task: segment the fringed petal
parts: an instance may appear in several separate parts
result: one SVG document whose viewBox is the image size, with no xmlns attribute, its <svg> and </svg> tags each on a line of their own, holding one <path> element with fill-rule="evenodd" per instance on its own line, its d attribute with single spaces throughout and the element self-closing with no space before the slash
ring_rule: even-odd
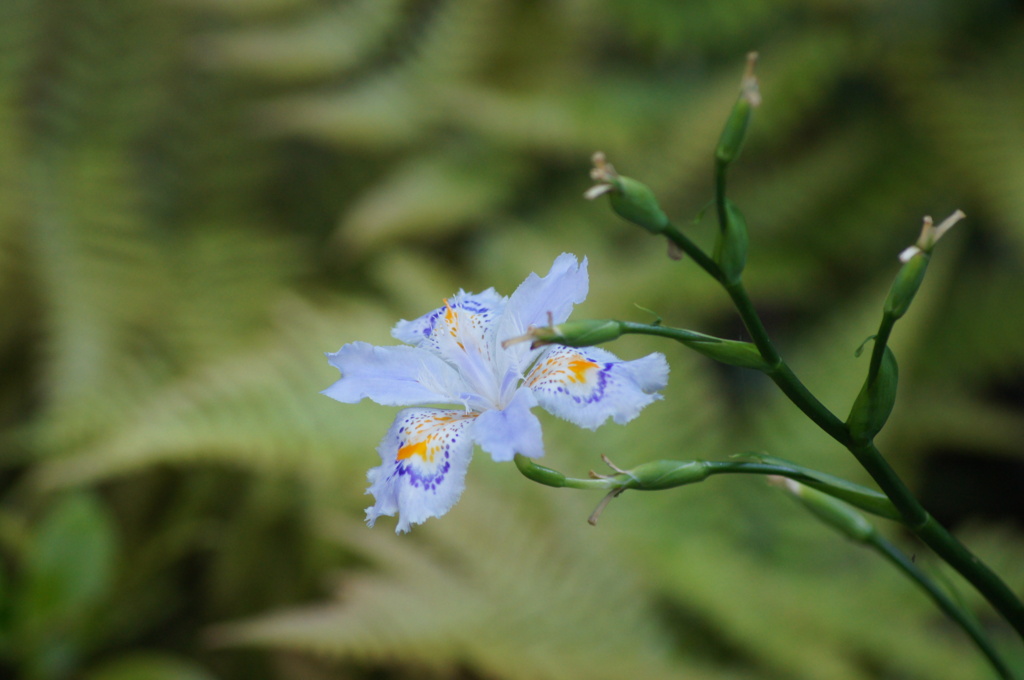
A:
<svg viewBox="0 0 1024 680">
<path fill-rule="evenodd" d="M 396 533 L 407 532 L 413 524 L 420 524 L 429 518 L 442 516 L 457 502 L 464 488 L 464 478 L 472 454 L 473 442 L 468 429 L 478 414 L 471 412 L 416 408 L 401 410 L 378 448 L 383 464 L 368 471 L 368 478 L 371 484 L 367 492 L 375 497 L 376 503 L 366 510 L 366 523 L 372 527 L 378 516 L 399 516 Z"/>
<path fill-rule="evenodd" d="M 450 331 L 450 312 L 460 312 L 461 318 L 465 320 L 467 328 L 488 328 L 501 314 L 508 299 L 496 292 L 492 287 L 480 293 L 474 294 L 461 291 L 447 300 L 445 304 L 414 320 L 401 320 L 392 330 L 392 336 L 403 342 L 418 346 L 425 342 L 431 345 L 436 345 L 439 329 L 444 327 L 445 331 Z"/>
<path fill-rule="evenodd" d="M 669 368 L 663 355 L 655 353 L 634 361 L 622 361 L 608 351 L 594 347 L 576 349 L 562 346 L 554 346 L 540 358 L 524 384 L 534 392 L 540 405 L 551 413 L 577 425 L 594 430 L 611 417 L 616 423 L 623 424 L 635 418 L 644 407 L 662 397 L 656 391 L 666 387 Z"/>
<path fill-rule="evenodd" d="M 582 302 L 586 297 L 589 285 L 586 257 L 580 264 L 574 255 L 563 253 L 556 259 L 547 275 L 541 277 L 532 272 L 510 297 L 499 325 L 499 341 L 523 334 L 530 325 L 544 326 L 549 324 L 549 315 L 555 324 L 565 321 L 572 311 L 574 305 Z"/>
</svg>

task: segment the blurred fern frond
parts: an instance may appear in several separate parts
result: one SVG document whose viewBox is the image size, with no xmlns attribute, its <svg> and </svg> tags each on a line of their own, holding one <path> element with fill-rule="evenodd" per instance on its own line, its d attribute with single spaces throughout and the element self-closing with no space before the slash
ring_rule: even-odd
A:
<svg viewBox="0 0 1024 680">
<path fill-rule="evenodd" d="M 296 299 L 280 304 L 277 329 L 248 350 L 200 366 L 179 379 L 135 397 L 135 404 L 122 414 L 119 426 L 84 448 L 40 468 L 39 479 L 45 485 L 81 484 L 165 463 L 224 461 L 265 472 L 290 472 L 313 483 L 342 484 L 351 492 L 359 489 L 362 473 L 351 475 L 352 468 L 364 469 L 373 456 L 372 452 L 393 415 L 385 409 L 363 409 L 359 417 L 339 417 L 331 402 L 317 393 L 337 377 L 325 361 L 310 362 L 310 357 L 322 356 L 348 326 L 371 328 L 383 326 L 372 311 L 352 305 L 317 312 Z"/>
<path fill-rule="evenodd" d="M 109 512 L 125 558 L 105 615 L 84 622 L 90 644 L 66 675 L 103 678 L 140 671 L 230 678 L 321 678 L 364 672 L 521 677 L 726 677 L 763 678 L 973 677 L 981 674 L 920 596 L 862 553 L 838 542 L 755 480 L 723 479 L 658 495 L 627 494 L 610 507 L 596 531 L 582 524 L 596 497 L 528 486 L 506 465 L 475 464 L 466 498 L 449 515 L 402 539 L 358 526 L 366 469 L 394 411 L 369 405 L 338 405 L 317 393 L 338 376 L 321 355 L 353 339 L 389 344 L 388 327 L 436 306 L 445 294 L 494 286 L 504 293 L 563 251 L 590 257 L 591 294 L 578 315 L 639 319 L 634 303 L 657 311 L 669 324 L 744 339 L 724 296 L 689 263 L 667 260 L 663 243 L 637 234 L 598 203 L 584 203 L 589 154 L 603 149 L 622 172 L 650 184 L 673 219 L 702 244 L 714 239 L 714 221 L 690 222 L 712 194 L 711 152 L 736 91 L 745 51 L 758 49 L 763 100 L 729 189 L 752 228 L 747 284 L 785 355 L 826 403 L 843 416 L 864 372 L 852 349 L 871 333 L 899 251 L 914 240 L 921 216 L 963 208 L 970 218 L 941 244 L 918 302 L 893 336 L 901 368 L 900 402 L 882 438 L 896 468 L 920 485 L 936 452 L 951 446 L 968 461 L 1020 459 L 1024 316 L 1021 89 L 1017 84 L 1024 19 L 1014 2 L 895 3 L 793 0 L 771 6 L 746 0 L 698 4 L 650 0 L 603 3 L 425 0 L 80 0 L 0 0 L 0 487 L 4 537 L 29 535 L 62 486 L 85 486 Z M 674 367 L 665 398 L 630 426 L 590 434 L 546 418 L 544 437 L 552 466 L 580 475 L 604 453 L 626 467 L 652 458 L 716 458 L 756 447 L 834 472 L 856 476 L 858 470 L 761 377 L 720 368 L 674 348 L 630 337 L 613 348 L 625 358 L 663 350 Z M 1012 579 L 1021 543 L 1019 530 L 983 526 L 966 534 Z M 226 619 L 222 641 L 248 650 L 209 653 L 196 631 Z M 307 651 L 340 659 L 343 668 L 310 670 Z M 0 676 L 23 670 L 16 655 L 0 658 Z M 330 570 L 344 586 L 335 597 L 321 589 Z M 879 615 L 910 632 L 888 637 Z M 0 586 L 18 560 L 0 558 Z M 148 661 L 134 652 L 158 645 Z"/>
<path fill-rule="evenodd" d="M 447 522 L 424 527 L 431 547 L 423 547 L 381 532 L 370 532 L 345 520 L 329 520 L 326 529 L 335 539 L 357 548 L 380 569 L 379 573 L 344 577 L 337 602 L 280 612 L 218 628 L 216 638 L 220 644 L 272 646 L 380 665 L 397 658 L 410 669 L 430 669 L 443 674 L 463 665 L 480 674 L 506 678 L 621 677 L 634 674 L 652 678 L 676 677 L 668 661 L 667 639 L 658 631 L 651 608 L 637 582 L 622 572 L 614 555 L 550 524 L 528 519 L 512 505 L 470 490 Z M 713 677 L 694 665 L 687 665 L 687 677 Z"/>
</svg>

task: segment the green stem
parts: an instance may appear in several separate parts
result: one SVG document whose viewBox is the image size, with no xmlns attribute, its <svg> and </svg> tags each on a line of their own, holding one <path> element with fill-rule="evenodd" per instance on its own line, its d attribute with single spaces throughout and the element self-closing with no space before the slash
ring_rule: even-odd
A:
<svg viewBox="0 0 1024 680">
<path fill-rule="evenodd" d="M 887 559 L 922 588 L 939 608 L 966 632 L 1004 680 L 1014 680 L 1015 677 L 999 656 L 993 645 L 987 638 L 976 620 L 955 604 L 946 593 L 939 588 L 923 571 L 877 531 L 873 531 L 864 541 Z"/>
<path fill-rule="evenodd" d="M 708 477 L 715 474 L 761 474 L 788 478 L 827 494 L 852 505 L 859 509 L 887 519 L 899 521 L 900 515 L 889 499 L 877 491 L 851 483 L 846 480 L 798 466 L 764 462 L 754 462 L 730 460 L 728 461 L 703 461 L 707 466 Z"/>
<path fill-rule="evenodd" d="M 786 477 L 869 512 L 891 519 L 899 519 L 898 515 L 888 498 L 877 492 L 829 475 L 797 466 L 770 462 L 733 460 L 723 461 L 652 461 L 632 470 L 619 471 L 615 474 L 584 479 L 567 477 L 560 472 L 537 464 L 530 458 L 517 454 L 514 459 L 517 468 L 529 479 L 553 487 L 611 491 L 613 496 L 627 489 L 646 490 L 661 490 L 699 482 L 717 474 L 751 474 Z M 944 613 L 964 629 L 1004 680 L 1015 679 L 984 634 L 977 622 L 956 605 L 928 576 L 871 526 L 870 531 L 857 539 L 877 550 L 920 586 Z M 683 472 L 677 478 L 672 474 L 677 471 Z"/>
<path fill-rule="evenodd" d="M 741 281 L 737 281 L 730 284 L 723 284 L 738 311 L 744 325 L 765 361 L 771 366 L 776 367 L 782 365 L 781 356 L 775 348 Z"/>
<path fill-rule="evenodd" d="M 797 407 L 834 439 L 848 449 L 900 511 L 905 525 L 971 583 L 1008 621 L 1024 639 L 1024 605 L 1002 580 L 928 513 L 873 443 L 855 443 L 850 436 L 848 428 L 809 391 L 781 358 L 767 334 L 741 283 L 726 287 L 755 343 L 767 363 L 776 367 L 767 374 Z M 877 353 L 879 363 L 892 325 L 883 320 L 875 344 L 872 359 Z"/>
<path fill-rule="evenodd" d="M 850 451 L 900 512 L 902 522 L 976 588 L 1024 639 L 1024 605 L 1002 580 L 927 512 L 872 442 L 854 442 L 845 424 L 813 395 L 778 354 L 741 283 L 736 283 L 727 289 L 755 343 L 770 368 L 765 372 L 797 407 L 831 437 Z M 687 330 L 624 322 L 623 332 L 663 336 L 682 342 L 711 338 Z M 707 270 L 714 276 L 718 266 L 710 262 L 713 269 Z M 876 347 L 885 347 L 876 341 Z"/>
<path fill-rule="evenodd" d="M 998 576 L 927 512 L 877 448 L 873 442 L 857 443 L 852 440 L 845 425 L 811 394 L 784 362 L 780 359 L 777 369 L 769 373 L 770 377 L 797 406 L 826 432 L 851 452 L 898 509 L 906 526 L 973 585 L 1007 620 L 1024 639 L 1024 606 L 1014 593 Z"/>
<path fill-rule="evenodd" d="M 728 163 L 716 162 L 715 171 L 715 202 L 719 225 L 720 230 L 723 235 L 727 229 L 726 196 L 726 175 Z"/>
<path fill-rule="evenodd" d="M 879 372 L 885 349 L 892 330 L 897 320 L 892 314 L 884 313 L 878 331 L 873 341 L 873 348 L 868 373 L 867 384 L 872 384 L 877 376 Z"/>
<path fill-rule="evenodd" d="M 668 224 L 663 231 L 663 235 L 677 246 L 700 266 L 704 270 L 719 282 L 724 284 L 724 275 L 716 262 L 682 232 L 679 228 L 672 224 Z"/>
<path fill-rule="evenodd" d="M 638 334 L 664 337 L 684 343 L 691 342 L 706 342 L 713 343 L 722 342 L 719 338 L 701 333 L 684 329 L 624 321 L 619 323 L 622 334 Z"/>
<path fill-rule="evenodd" d="M 517 454 L 513 461 L 524 476 L 539 483 L 557 488 L 567 488 L 609 490 L 661 490 L 696 483 L 718 474 L 751 474 L 789 478 L 872 514 L 892 520 L 899 520 L 899 514 L 889 499 L 879 492 L 821 472 L 769 457 L 757 461 L 741 460 L 713 461 L 700 460 L 678 461 L 660 460 L 644 464 L 632 470 L 619 471 L 615 474 L 584 479 L 568 477 L 557 471 L 538 464 L 528 457 Z"/>
<path fill-rule="evenodd" d="M 676 227 L 670 223 L 662 233 L 724 287 L 735 305 L 742 320 L 768 368 L 761 368 L 794 404 L 826 433 L 852 453 L 898 510 L 905 525 L 972 584 L 1006 619 L 1024 639 L 1024 605 L 1002 580 L 932 517 L 927 512 L 872 442 L 854 442 L 846 425 L 811 393 L 784 361 L 772 342 L 741 281 L 728 282 L 716 262 Z M 690 331 L 637 324 L 624 324 L 624 332 L 639 333 L 668 337 L 683 342 L 701 341 Z M 887 314 L 883 319 L 873 351 L 868 375 L 876 377 L 895 317 Z M 725 220 L 726 165 L 717 163 L 715 200 L 720 226 Z"/>
</svg>

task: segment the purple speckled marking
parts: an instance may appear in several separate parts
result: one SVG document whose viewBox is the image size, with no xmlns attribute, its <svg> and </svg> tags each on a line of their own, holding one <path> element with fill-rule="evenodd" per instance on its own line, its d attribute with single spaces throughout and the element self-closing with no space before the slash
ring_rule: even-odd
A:
<svg viewBox="0 0 1024 680">
<path fill-rule="evenodd" d="M 462 434 L 462 429 L 469 424 L 471 418 L 461 417 L 451 420 L 440 421 L 432 428 L 414 427 L 417 421 L 434 419 L 440 414 L 436 413 L 409 415 L 407 422 L 396 430 L 399 435 L 396 444 L 395 453 L 407 445 L 427 441 L 429 446 L 432 439 L 439 443 L 440 450 L 437 451 L 434 463 L 417 454 L 401 460 L 396 459 L 387 478 L 389 482 L 401 477 L 405 477 L 409 486 L 436 494 L 439 488 L 444 482 L 451 469 L 451 448 L 457 444 Z M 423 437 L 417 441 L 411 441 L 402 436 L 408 430 L 412 434 Z M 448 429 L 450 433 L 447 437 L 439 431 Z"/>
<path fill-rule="evenodd" d="M 454 310 L 463 310 L 475 315 L 483 316 L 485 321 L 489 321 L 493 310 L 480 302 L 469 298 L 457 299 L 453 302 L 449 300 L 448 305 Z M 423 330 L 423 334 L 425 338 L 431 337 L 437 325 L 438 320 L 442 318 L 447 308 L 441 307 L 432 312 L 429 317 L 426 325 Z"/>
<path fill-rule="evenodd" d="M 604 398 L 608 382 L 608 377 L 614 365 L 610 362 L 599 362 L 590 356 L 567 348 L 558 348 L 550 351 L 549 355 L 538 364 L 538 377 L 533 381 L 528 381 L 532 389 L 565 395 L 578 404 L 591 404 L 599 402 Z M 572 360 L 577 357 L 595 365 L 597 369 L 597 381 L 582 383 L 569 381 L 572 371 L 559 362 Z"/>
</svg>

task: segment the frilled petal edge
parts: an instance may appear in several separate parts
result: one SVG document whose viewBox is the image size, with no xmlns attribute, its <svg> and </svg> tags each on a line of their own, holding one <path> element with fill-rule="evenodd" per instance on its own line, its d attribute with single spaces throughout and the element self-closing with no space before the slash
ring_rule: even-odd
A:
<svg viewBox="0 0 1024 680">
<path fill-rule="evenodd" d="M 444 514 L 456 503 L 464 489 L 464 477 L 473 452 L 473 441 L 468 432 L 477 414 L 451 410 L 414 408 L 401 411 L 377 449 L 383 464 L 368 471 L 370 486 L 367 492 L 375 497 L 375 504 L 366 510 L 366 523 L 372 527 L 378 517 L 399 515 L 395 533 L 407 532 L 411 526 Z"/>
<path fill-rule="evenodd" d="M 565 321 L 571 313 L 574 305 L 584 301 L 588 293 L 589 283 L 586 257 L 580 264 L 574 255 L 563 253 L 557 257 L 548 273 L 543 278 L 532 272 L 510 297 L 499 325 L 499 341 L 524 332 L 529 325 L 547 326 L 549 312 L 555 324 Z"/>
<path fill-rule="evenodd" d="M 392 336 L 398 340 L 413 345 L 419 345 L 432 337 L 439 325 L 443 324 L 446 311 L 453 309 L 478 318 L 483 325 L 489 326 L 502 312 L 508 299 L 498 294 L 492 287 L 478 294 L 461 291 L 447 300 L 446 304 L 414 320 L 403 320 L 397 323 L 392 330 Z"/>
<path fill-rule="evenodd" d="M 657 353 L 632 361 L 622 361 L 610 352 L 596 347 L 574 348 L 554 346 L 542 357 L 523 383 L 533 391 L 540 405 L 551 413 L 582 427 L 594 430 L 610 418 L 621 425 L 635 418 L 645 406 L 661 398 L 656 392 L 666 386 L 669 369 L 665 356 Z"/>
</svg>

